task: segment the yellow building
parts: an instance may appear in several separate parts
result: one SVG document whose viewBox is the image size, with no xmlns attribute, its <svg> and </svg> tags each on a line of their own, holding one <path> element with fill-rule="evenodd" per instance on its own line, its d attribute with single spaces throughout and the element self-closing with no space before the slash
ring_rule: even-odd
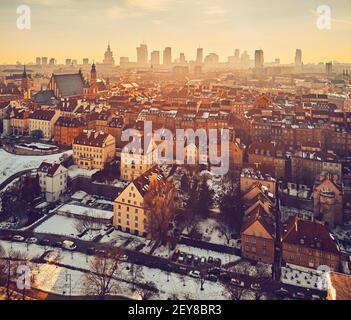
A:
<svg viewBox="0 0 351 320">
<path fill-rule="evenodd" d="M 102 170 L 107 163 L 114 159 L 116 151 L 115 138 L 111 135 L 103 132 L 91 130 L 84 130 L 81 134 L 74 139 L 73 144 L 73 156 L 74 162 L 79 168 L 88 169 L 95 169 Z"/>
<path fill-rule="evenodd" d="M 137 178 L 126 187 L 115 200 L 114 207 L 114 216 L 113 223 L 115 228 L 127 232 L 138 235 L 147 236 L 147 225 L 148 221 L 147 212 L 144 205 L 144 198 L 149 188 L 150 182 L 154 179 L 164 179 L 163 175 L 156 169 L 152 168 Z"/>
<path fill-rule="evenodd" d="M 50 139 L 53 137 L 54 133 L 54 125 L 57 120 L 59 117 L 59 112 L 58 112 L 54 110 L 35 110 L 35 111 L 31 113 L 29 121 L 29 133 L 31 133 L 35 131 L 41 131 L 44 139 Z"/>
</svg>

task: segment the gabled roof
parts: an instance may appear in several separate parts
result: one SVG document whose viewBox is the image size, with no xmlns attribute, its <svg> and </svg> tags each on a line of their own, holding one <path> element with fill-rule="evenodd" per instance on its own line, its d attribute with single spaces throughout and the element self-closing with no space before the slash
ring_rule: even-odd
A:
<svg viewBox="0 0 351 320">
<path fill-rule="evenodd" d="M 75 138 L 73 143 L 76 144 L 88 146 L 98 147 L 102 147 L 109 135 L 109 134 L 102 131 L 86 130 L 84 130 L 80 135 Z"/>
<path fill-rule="evenodd" d="M 82 77 L 81 74 L 77 73 L 78 74 L 54 74 L 53 77 L 58 87 L 62 97 L 82 96 L 84 92 L 84 82 Z"/>
<path fill-rule="evenodd" d="M 30 118 L 31 119 L 47 121 L 51 121 L 54 116 L 55 116 L 56 112 L 53 110 L 35 110 L 35 111 L 31 113 Z"/>
<path fill-rule="evenodd" d="M 45 162 L 42 162 L 38 169 L 39 172 L 45 173 L 49 176 L 54 176 L 58 169 L 61 165 L 60 163 L 50 163 L 43 161 Z"/>
<path fill-rule="evenodd" d="M 164 180 L 165 178 L 161 173 L 161 172 L 157 167 L 153 167 L 134 180 L 133 183 L 141 195 L 143 197 L 144 197 L 148 190 L 150 184 L 151 178 L 154 174 L 156 176 L 158 180 Z"/>
<path fill-rule="evenodd" d="M 254 210 L 245 217 L 242 227 L 241 234 L 253 224 L 256 222 L 259 222 L 265 230 L 269 233 L 272 238 L 275 238 L 275 224 L 272 216 L 267 214 L 263 207 L 259 204 Z"/>
<path fill-rule="evenodd" d="M 296 215 L 295 217 L 290 217 L 284 230 L 283 235 L 282 242 L 295 245 L 299 245 L 315 249 L 321 250 L 338 254 L 340 253 L 339 247 L 336 241 L 327 228 L 324 222 L 316 221 L 304 220 L 300 218 Z"/>
<path fill-rule="evenodd" d="M 53 105 L 54 103 L 54 101 L 55 95 L 53 90 L 40 90 L 40 91 L 33 95 L 31 99 L 34 103 L 37 103 L 43 105 Z"/>
</svg>

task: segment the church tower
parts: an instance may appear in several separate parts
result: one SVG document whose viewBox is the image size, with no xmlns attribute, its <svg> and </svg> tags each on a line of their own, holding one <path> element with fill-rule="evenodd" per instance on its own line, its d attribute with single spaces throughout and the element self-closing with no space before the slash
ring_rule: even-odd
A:
<svg viewBox="0 0 351 320">
<path fill-rule="evenodd" d="M 90 77 L 90 81 L 92 86 L 95 85 L 96 85 L 97 81 L 97 77 L 96 66 L 94 62 L 91 69 Z"/>
<path fill-rule="evenodd" d="M 30 99 L 30 91 L 29 80 L 28 75 L 26 70 L 26 66 L 24 64 L 23 74 L 22 72 L 21 86 L 24 100 L 25 99 Z"/>
</svg>

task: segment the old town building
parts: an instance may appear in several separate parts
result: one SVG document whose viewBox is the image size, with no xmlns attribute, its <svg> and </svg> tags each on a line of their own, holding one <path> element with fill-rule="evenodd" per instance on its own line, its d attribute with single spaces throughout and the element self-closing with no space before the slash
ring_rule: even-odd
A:
<svg viewBox="0 0 351 320">
<path fill-rule="evenodd" d="M 92 130 L 85 130 L 73 140 L 73 158 L 75 163 L 79 168 L 88 169 L 96 169 L 101 170 L 104 168 L 105 164 L 111 161 L 115 158 L 116 151 L 115 140 L 112 136 L 106 133 Z"/>
</svg>

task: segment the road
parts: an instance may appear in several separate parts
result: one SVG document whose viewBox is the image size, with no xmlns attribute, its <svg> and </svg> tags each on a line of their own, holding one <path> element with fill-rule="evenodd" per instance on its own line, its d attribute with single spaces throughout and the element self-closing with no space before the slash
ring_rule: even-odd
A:
<svg viewBox="0 0 351 320">
<path fill-rule="evenodd" d="M 88 248 L 93 248 L 96 250 L 103 250 L 107 252 L 111 249 L 111 243 L 104 243 L 81 240 L 76 238 L 65 236 L 49 234 L 39 233 L 31 231 L 4 230 L 0 230 L 0 234 L 2 239 L 10 237 L 14 235 L 20 235 L 26 238 L 33 237 L 37 238 L 39 241 L 45 239 L 49 240 L 51 244 L 68 240 L 73 241 L 77 247 L 76 251 L 86 254 Z M 141 252 L 124 248 L 123 251 L 128 257 L 128 262 L 135 264 L 158 269 L 168 272 L 183 274 L 187 274 L 189 271 L 194 269 L 194 267 L 188 265 L 181 265 L 171 260 L 155 256 Z M 292 285 L 282 284 L 277 281 L 275 286 L 262 284 L 263 291 L 272 292 L 279 288 L 283 288 L 289 292 L 289 296 L 292 297 L 294 293 L 300 292 L 304 293 L 306 299 L 310 299 L 313 294 L 325 299 L 326 294 L 325 292 L 313 289 L 308 289 Z M 257 278 L 247 275 L 239 274 L 231 272 L 228 272 L 229 276 L 242 280 L 247 288 L 250 288 L 250 285 L 257 282 Z M 228 271 L 224 269 L 221 271 L 225 272 Z M 183 266 L 183 270 L 179 268 Z M 185 266 L 186 272 L 184 269 Z"/>
</svg>

